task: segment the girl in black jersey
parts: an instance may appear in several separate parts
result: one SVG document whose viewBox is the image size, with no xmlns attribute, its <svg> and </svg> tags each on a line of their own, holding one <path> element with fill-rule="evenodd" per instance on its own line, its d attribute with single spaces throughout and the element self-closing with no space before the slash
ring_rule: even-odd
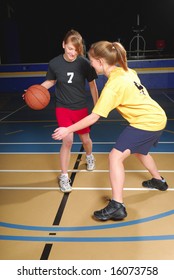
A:
<svg viewBox="0 0 174 280">
<path fill-rule="evenodd" d="M 46 75 L 46 80 L 41 85 L 48 89 L 55 85 L 56 111 L 56 116 L 59 127 L 67 127 L 88 115 L 86 87 L 85 85 L 86 81 L 88 82 L 94 105 L 95 105 L 98 99 L 98 92 L 95 80 L 97 77 L 95 70 L 90 64 L 89 60 L 84 55 L 84 48 L 82 36 L 77 31 L 72 29 L 73 30 L 68 31 L 64 38 L 62 45 L 64 52 L 51 60 L 49 63 L 48 71 Z M 68 175 L 68 169 L 70 158 L 71 149 L 73 142 L 73 132 L 62 140 L 62 145 L 60 151 L 60 156 L 61 174 L 58 180 L 61 191 L 66 192 L 70 192 L 72 189 Z M 95 160 L 92 151 L 92 141 L 89 134 L 91 128 L 87 127 L 87 128 L 80 130 L 76 132 L 79 136 L 83 144 L 83 146 L 86 152 L 87 171 L 92 171 L 95 167 Z"/>
</svg>

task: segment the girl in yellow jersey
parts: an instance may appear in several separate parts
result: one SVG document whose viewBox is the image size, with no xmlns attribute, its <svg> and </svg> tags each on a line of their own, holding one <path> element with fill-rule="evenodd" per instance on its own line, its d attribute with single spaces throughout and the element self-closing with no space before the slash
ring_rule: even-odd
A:
<svg viewBox="0 0 174 280">
<path fill-rule="evenodd" d="M 167 119 L 166 115 L 164 111 L 155 100 L 150 97 L 146 89 L 141 83 L 135 71 L 128 68 L 127 63 L 126 51 L 120 43 L 116 42 L 100 41 L 92 45 L 88 53 L 91 64 L 95 69 L 98 74 L 104 74 L 108 79 L 94 108 L 91 114 L 80 121 L 66 128 L 57 128 L 52 135 L 53 139 L 60 140 L 67 136 L 68 134 L 93 124 L 102 116 L 106 118 L 113 109 L 116 109 L 129 124 L 123 131 L 118 138 L 114 146 L 109 155 L 109 163 L 110 179 L 112 190 L 112 198 L 106 207 L 100 210 L 94 212 L 94 218 L 105 221 L 110 219 L 115 220 L 119 220 L 124 219 L 127 215 L 126 209 L 123 200 L 123 191 L 125 176 L 124 161 L 130 154 L 134 154 L 151 174 L 152 179 L 143 182 L 142 185 L 145 187 L 157 189 L 163 191 L 167 190 L 168 186 L 164 178 L 160 176 L 155 163 L 149 152 L 150 148 L 156 145 L 166 125 Z"/>
</svg>

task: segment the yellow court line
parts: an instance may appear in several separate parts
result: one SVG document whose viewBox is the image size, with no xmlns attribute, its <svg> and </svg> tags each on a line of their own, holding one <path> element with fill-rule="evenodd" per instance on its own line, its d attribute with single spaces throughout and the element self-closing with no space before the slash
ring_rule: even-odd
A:
<svg viewBox="0 0 174 280">
<path fill-rule="evenodd" d="M 29 72 L 1 72 L 0 74 L 0 78 L 8 78 L 13 77 L 15 78 L 23 76 L 24 77 L 29 77 L 40 76 L 44 76 L 46 75 L 46 71 L 41 71 L 31 72 L 27 71 Z"/>
<path fill-rule="evenodd" d="M 27 72 L 23 71 L 25 72 L 0 72 L 0 78 L 8 78 L 13 77 L 15 78 L 23 76 L 24 77 L 30 77 L 41 76 L 45 76 L 47 72 L 48 71 L 25 71 Z M 173 73 L 174 71 L 174 67 L 154 67 L 150 68 L 131 68 L 134 69 L 136 72 L 141 73 Z"/>
<path fill-rule="evenodd" d="M 174 67 L 161 67 L 157 68 L 134 68 L 135 71 L 139 73 L 154 73 L 152 74 L 161 73 L 170 73 L 168 72 L 173 73 L 174 71 Z"/>
</svg>

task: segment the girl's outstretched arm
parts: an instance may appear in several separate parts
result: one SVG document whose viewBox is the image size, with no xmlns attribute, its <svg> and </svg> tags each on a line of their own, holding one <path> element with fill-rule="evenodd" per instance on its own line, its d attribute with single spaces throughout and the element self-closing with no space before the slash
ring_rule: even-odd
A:
<svg viewBox="0 0 174 280">
<path fill-rule="evenodd" d="M 68 127 L 60 127 L 54 130 L 53 135 L 52 133 L 52 138 L 55 140 L 61 140 L 67 136 L 70 133 L 80 130 L 89 126 L 90 126 L 96 122 L 97 122 L 100 117 L 100 116 L 94 113 L 91 113 L 91 114 L 84 118 L 78 122 Z"/>
</svg>

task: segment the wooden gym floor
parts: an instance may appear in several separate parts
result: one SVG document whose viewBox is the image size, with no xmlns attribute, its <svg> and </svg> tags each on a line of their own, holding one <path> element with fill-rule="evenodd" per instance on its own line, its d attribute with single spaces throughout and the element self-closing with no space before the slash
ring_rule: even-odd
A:
<svg viewBox="0 0 174 280">
<path fill-rule="evenodd" d="M 124 201 L 129 215 L 125 220 L 118 222 L 111 221 L 101 222 L 94 220 L 92 216 L 93 211 L 103 208 L 111 194 L 108 170 L 108 154 L 119 133 L 126 124 L 115 111 L 111 113 L 108 119 L 102 119 L 92 127 L 91 134 L 93 142 L 93 150 L 96 160 L 96 169 L 92 172 L 86 172 L 84 151 L 78 137 L 75 136 L 69 171 L 72 182 L 73 190 L 70 194 L 63 194 L 58 187 L 57 180 L 60 170 L 59 157 L 60 141 L 55 142 L 51 138 L 51 134 L 56 126 L 54 111 L 54 106 L 52 100 L 47 108 L 41 111 L 33 111 L 25 106 L 20 94 L 11 94 L 1 95 L 1 109 L 0 165 L 0 260 L 7 260 L 136 260 L 174 260 L 174 228 L 173 224 L 174 218 L 174 208 L 173 204 L 174 198 L 173 170 L 174 154 L 174 92 L 170 91 L 151 91 L 152 97 L 158 101 L 166 111 L 168 118 L 168 123 L 157 148 L 153 148 L 151 152 L 163 177 L 168 181 L 169 189 L 165 192 L 145 189 L 141 186 L 142 181 L 151 178 L 149 174 L 132 154 L 125 162 L 126 178 L 124 192 Z"/>
</svg>

